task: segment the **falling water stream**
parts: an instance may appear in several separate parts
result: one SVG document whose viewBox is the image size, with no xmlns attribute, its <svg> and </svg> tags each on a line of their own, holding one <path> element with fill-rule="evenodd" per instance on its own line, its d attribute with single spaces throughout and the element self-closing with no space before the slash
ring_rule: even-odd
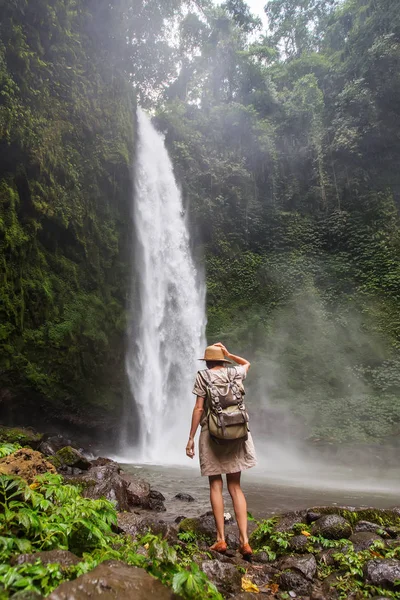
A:
<svg viewBox="0 0 400 600">
<path fill-rule="evenodd" d="M 132 398 L 140 419 L 139 441 L 134 446 L 125 441 L 124 455 L 141 462 L 160 463 L 182 462 L 193 405 L 191 392 L 194 374 L 199 364 L 197 360 L 201 355 L 205 337 L 205 297 L 204 284 L 191 255 L 189 234 L 180 192 L 174 176 L 172 164 L 165 146 L 163 136 L 155 129 L 147 115 L 138 109 L 138 141 L 135 166 L 134 207 L 134 219 L 136 246 L 134 250 L 134 278 L 137 284 L 132 287 L 132 321 L 136 324 L 130 336 L 126 363 Z M 125 434 L 125 440 L 133 438 Z"/>
</svg>

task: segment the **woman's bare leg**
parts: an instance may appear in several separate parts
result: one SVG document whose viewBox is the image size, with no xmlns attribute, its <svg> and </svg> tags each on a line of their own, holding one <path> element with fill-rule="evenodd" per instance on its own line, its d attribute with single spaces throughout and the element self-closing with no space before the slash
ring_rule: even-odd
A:
<svg viewBox="0 0 400 600">
<path fill-rule="evenodd" d="M 210 492 L 210 499 L 215 521 L 217 533 L 217 541 L 225 541 L 224 524 L 224 505 L 222 493 L 223 487 L 222 475 L 217 475 L 215 476 L 209 476 Z"/>
<path fill-rule="evenodd" d="M 247 518 L 247 505 L 246 500 L 240 485 L 241 472 L 236 472 L 238 473 L 227 474 L 227 482 L 228 490 L 232 499 L 236 518 L 239 530 L 239 537 L 241 546 L 248 543 Z"/>
</svg>

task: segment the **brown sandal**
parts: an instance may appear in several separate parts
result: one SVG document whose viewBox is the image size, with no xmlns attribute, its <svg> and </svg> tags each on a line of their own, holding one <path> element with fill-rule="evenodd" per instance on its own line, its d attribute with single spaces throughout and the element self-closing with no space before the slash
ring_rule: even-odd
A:
<svg viewBox="0 0 400 600">
<path fill-rule="evenodd" d="M 253 553 L 252 549 L 248 543 L 246 543 L 239 547 L 239 551 L 242 555 L 245 560 L 249 560 L 251 557 Z"/>
<path fill-rule="evenodd" d="M 218 552 L 222 554 L 226 552 L 227 548 L 227 543 L 224 541 L 217 541 L 217 542 L 213 544 L 210 548 L 210 550 L 212 550 Z"/>
</svg>

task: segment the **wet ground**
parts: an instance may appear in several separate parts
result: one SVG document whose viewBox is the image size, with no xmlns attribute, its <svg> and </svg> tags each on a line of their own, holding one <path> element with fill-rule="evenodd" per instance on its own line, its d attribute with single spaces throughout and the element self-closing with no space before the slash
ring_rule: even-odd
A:
<svg viewBox="0 0 400 600">
<path fill-rule="evenodd" d="M 373 506 L 379 508 L 387 508 L 400 505 L 400 477 L 397 468 L 385 473 L 385 479 L 377 472 L 360 475 L 359 471 L 344 468 L 328 471 L 321 470 L 310 473 L 287 472 L 283 475 L 257 467 L 242 474 L 242 483 L 248 502 L 248 509 L 256 518 L 267 517 L 278 513 L 320 505 Z M 122 464 L 124 470 L 148 480 L 153 488 L 165 495 L 168 517 L 181 515 L 188 516 L 196 516 L 210 509 L 209 503 L 207 478 L 201 477 L 197 467 Z M 189 503 L 179 501 L 173 498 L 179 492 L 189 493 L 195 498 L 195 502 Z M 232 511 L 229 495 L 225 489 L 226 511 Z"/>
</svg>

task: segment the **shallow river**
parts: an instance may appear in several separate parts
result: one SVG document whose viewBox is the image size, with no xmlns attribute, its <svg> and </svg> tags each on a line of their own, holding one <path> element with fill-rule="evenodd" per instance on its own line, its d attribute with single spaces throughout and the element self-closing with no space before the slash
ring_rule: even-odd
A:
<svg viewBox="0 0 400 600">
<path fill-rule="evenodd" d="M 399 471 L 394 469 L 382 478 L 379 472 L 371 473 L 362 477 L 359 472 L 344 468 L 329 471 L 322 469 L 320 472 L 313 470 L 312 474 L 286 473 L 282 476 L 266 470 L 261 467 L 257 467 L 242 474 L 242 484 L 247 498 L 249 511 L 257 518 L 269 516 L 281 512 L 321 505 L 373 506 L 379 508 L 387 508 L 400 505 L 400 484 Z M 180 515 L 196 516 L 210 509 L 209 503 L 207 478 L 201 477 L 197 467 L 122 464 L 124 470 L 148 480 L 153 488 L 162 493 L 166 497 L 167 519 Z M 195 502 L 189 503 L 179 501 L 173 498 L 179 492 L 187 492 L 195 498 Z M 232 507 L 229 495 L 225 489 L 226 510 L 231 512 Z"/>
</svg>

